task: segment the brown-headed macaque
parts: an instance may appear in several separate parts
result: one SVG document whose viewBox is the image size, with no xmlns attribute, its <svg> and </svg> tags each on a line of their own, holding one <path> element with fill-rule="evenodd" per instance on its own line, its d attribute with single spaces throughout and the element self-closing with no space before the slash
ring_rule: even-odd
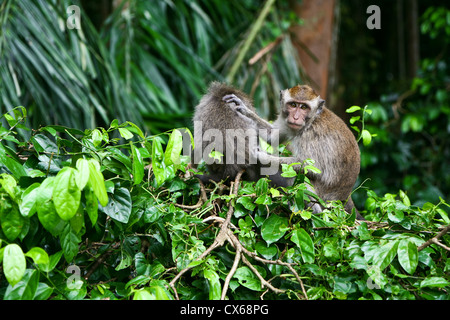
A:
<svg viewBox="0 0 450 320">
<path fill-rule="evenodd" d="M 320 170 L 320 174 L 308 172 L 307 175 L 314 187 L 316 194 L 325 201 L 340 200 L 345 204 L 345 210 L 350 213 L 355 208 L 358 219 L 362 219 L 351 198 L 352 189 L 360 172 L 360 151 L 354 136 L 343 120 L 325 106 L 325 102 L 311 87 L 304 85 L 298 85 L 280 92 L 280 113 L 276 121 L 272 124 L 259 117 L 252 108 L 248 108 L 244 101 L 240 100 L 238 96 L 226 95 L 224 99 L 230 108 L 247 120 L 247 126 L 251 122 L 259 129 L 260 135 L 270 142 L 278 132 L 280 141 L 290 142 L 289 148 L 292 152 L 292 157 L 279 157 L 271 155 L 256 148 L 254 153 L 260 163 L 267 164 L 277 164 L 279 169 L 282 164 L 302 163 L 309 158 L 315 161 L 314 166 Z M 295 171 L 301 170 L 301 165 L 293 165 Z M 317 204 L 312 207 L 315 212 L 320 211 Z M 289 179 L 287 184 L 292 184 L 294 179 Z M 262 133 L 266 131 L 266 136 Z"/>
<path fill-rule="evenodd" d="M 193 166 L 196 167 L 203 158 L 209 174 L 197 175 L 203 182 L 227 180 L 232 182 L 238 172 L 245 168 L 243 179 L 251 181 L 255 181 L 262 177 L 260 173 L 260 165 L 249 151 L 258 147 L 258 130 L 257 123 L 248 119 L 228 106 L 227 102 L 222 97 L 231 95 L 240 101 L 249 110 L 254 113 L 252 101 L 247 95 L 231 86 L 217 82 L 212 82 L 207 91 L 196 107 L 193 119 L 194 125 L 194 149 Z M 274 176 L 268 176 L 273 180 L 284 180 L 277 172 Z M 216 152 L 216 157 L 212 157 L 212 151 Z"/>
</svg>

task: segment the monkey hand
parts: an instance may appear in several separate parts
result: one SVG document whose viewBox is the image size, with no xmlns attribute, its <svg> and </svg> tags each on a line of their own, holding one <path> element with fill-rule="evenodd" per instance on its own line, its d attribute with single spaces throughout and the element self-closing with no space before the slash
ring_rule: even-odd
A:
<svg viewBox="0 0 450 320">
<path fill-rule="evenodd" d="M 242 100 L 234 94 L 228 94 L 223 97 L 222 100 L 227 103 L 228 107 L 229 107 L 233 110 L 239 114 L 246 115 L 248 114 L 248 110 L 246 106 Z"/>
<path fill-rule="evenodd" d="M 257 159 L 260 163 L 266 163 L 270 162 L 270 155 L 267 153 L 261 150 L 261 149 L 258 145 L 257 147 L 251 148 L 250 153 L 251 151 L 251 156 L 253 159 Z"/>
<path fill-rule="evenodd" d="M 234 94 L 227 94 L 229 95 L 225 95 L 222 99 L 224 101 L 231 107 L 232 107 L 231 104 L 235 103 L 235 107 L 240 107 L 245 106 L 245 105 L 241 99 Z"/>
</svg>

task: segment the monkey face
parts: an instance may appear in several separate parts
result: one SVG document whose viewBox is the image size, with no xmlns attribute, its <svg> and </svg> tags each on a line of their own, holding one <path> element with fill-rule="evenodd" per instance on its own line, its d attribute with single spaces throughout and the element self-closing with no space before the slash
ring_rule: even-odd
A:
<svg viewBox="0 0 450 320">
<path fill-rule="evenodd" d="M 305 127 L 315 116 L 320 113 L 324 104 L 324 100 L 319 97 L 309 86 L 301 86 L 299 85 L 289 89 L 281 91 L 280 98 L 282 111 L 282 115 L 285 119 L 287 126 L 294 131 L 298 131 Z"/>
<path fill-rule="evenodd" d="M 285 108 L 287 115 L 287 119 L 286 119 L 288 127 L 294 130 L 298 130 L 302 128 L 305 124 L 311 111 L 311 107 L 305 102 L 299 101 L 288 101 L 285 106 Z"/>
</svg>

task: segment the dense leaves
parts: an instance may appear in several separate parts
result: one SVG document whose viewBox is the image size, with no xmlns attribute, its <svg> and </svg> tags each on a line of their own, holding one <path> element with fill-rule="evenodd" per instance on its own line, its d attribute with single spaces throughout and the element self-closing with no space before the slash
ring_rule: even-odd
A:
<svg viewBox="0 0 450 320">
<path fill-rule="evenodd" d="M 449 225 L 448 204 L 442 199 L 437 204 L 427 203 L 420 207 L 412 205 L 405 192 L 380 196 L 369 189 L 363 213 L 369 221 L 355 222 L 355 216 L 346 214 L 341 203 L 329 203 L 323 213 L 314 216 L 303 204 L 307 179 L 303 176 L 294 187 L 286 188 L 271 188 L 265 178 L 255 182 L 240 181 L 232 193 L 225 184 L 202 187 L 189 169 L 187 157 L 182 155 L 183 138 L 192 139 L 185 129 L 176 129 L 161 135 L 146 137 L 133 123 L 112 121 L 110 128 L 98 128 L 84 132 L 62 127 L 42 127 L 33 131 L 28 141 L 17 140 L 16 130 L 24 120 L 24 109 L 18 108 L 8 116 L 10 128 L 2 128 L 0 191 L 0 257 L 3 275 L 0 279 L 0 296 L 4 299 L 176 299 L 312 299 L 449 299 L 450 287 L 448 249 L 450 239 L 444 227 Z M 222 231 L 222 223 L 229 213 L 231 218 L 229 226 Z M 304 166 L 313 171 L 312 162 L 307 162 Z"/>
</svg>

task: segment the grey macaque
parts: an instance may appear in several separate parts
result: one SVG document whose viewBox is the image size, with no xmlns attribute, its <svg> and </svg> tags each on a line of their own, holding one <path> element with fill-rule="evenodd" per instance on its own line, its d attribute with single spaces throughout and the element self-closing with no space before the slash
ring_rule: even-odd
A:
<svg viewBox="0 0 450 320">
<path fill-rule="evenodd" d="M 345 210 L 350 213 L 355 208 L 358 219 L 363 219 L 355 207 L 351 197 L 352 190 L 360 170 L 360 151 L 354 136 L 343 120 L 325 106 L 325 102 L 311 87 L 304 85 L 298 85 L 280 92 L 280 113 L 276 121 L 272 124 L 259 117 L 252 107 L 247 107 L 247 102 L 232 94 L 223 97 L 230 109 L 235 111 L 240 117 L 246 120 L 246 126 L 251 125 L 260 129 L 261 136 L 269 142 L 277 135 L 281 142 L 290 142 L 289 146 L 292 153 L 292 157 L 277 157 L 262 151 L 256 146 L 253 152 L 259 163 L 265 164 L 269 163 L 278 165 L 285 164 L 300 163 L 309 158 L 315 161 L 314 166 L 321 170 L 320 174 L 309 172 L 307 175 L 314 187 L 316 194 L 325 201 L 340 200 L 345 204 Z M 301 170 L 301 165 L 293 165 L 296 171 Z M 317 203 L 313 208 L 315 212 L 319 211 Z M 292 184 L 294 179 L 288 179 L 287 184 Z"/>
<path fill-rule="evenodd" d="M 255 112 L 252 101 L 247 95 L 233 87 L 219 82 L 213 82 L 196 107 L 193 119 L 194 125 L 194 154 L 193 165 L 195 166 L 204 158 L 209 173 L 204 175 L 197 175 L 205 184 L 209 181 L 233 180 L 238 172 L 245 169 L 243 178 L 250 181 L 255 181 L 262 177 L 260 169 L 261 165 L 249 151 L 257 148 L 259 135 L 257 123 L 248 119 L 229 107 L 227 102 L 223 100 L 224 96 L 232 95 L 251 112 Z M 269 175 L 272 180 L 277 180 L 281 183 L 286 182 L 277 171 L 274 176 Z M 211 157 L 212 150 L 224 155 L 221 159 Z"/>
</svg>

